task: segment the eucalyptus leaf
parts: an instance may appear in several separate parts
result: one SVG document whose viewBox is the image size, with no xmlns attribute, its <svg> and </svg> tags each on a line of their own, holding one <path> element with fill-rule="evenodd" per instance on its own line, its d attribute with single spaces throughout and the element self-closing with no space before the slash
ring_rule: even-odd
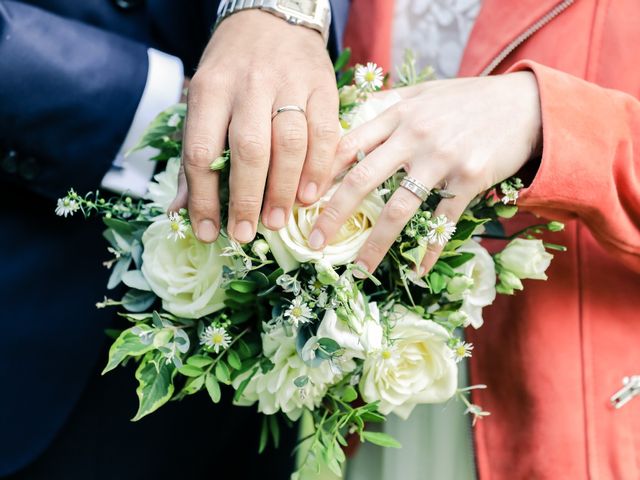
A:
<svg viewBox="0 0 640 480">
<path fill-rule="evenodd" d="M 140 270 L 130 270 L 125 272 L 122 276 L 122 282 L 128 287 L 143 291 L 151 291 L 151 288 L 146 279 Z"/>
<path fill-rule="evenodd" d="M 116 262 L 114 266 L 107 284 L 107 289 L 111 290 L 118 286 L 122 281 L 123 277 L 127 271 L 132 261 L 129 256 L 123 256 Z"/>
<path fill-rule="evenodd" d="M 380 446 L 392 448 L 401 448 L 401 444 L 395 439 L 391 436 L 387 434 L 382 432 L 377 432 L 365 431 L 361 433 L 363 440 Z"/>
<path fill-rule="evenodd" d="M 171 397 L 174 391 L 173 378 L 175 374 L 175 366 L 162 361 L 158 367 L 155 362 L 150 361 L 151 357 L 147 356 L 145 361 L 141 363 L 135 374 L 139 384 L 136 390 L 139 400 L 139 407 L 135 416 L 131 421 L 136 421 L 153 412 L 166 403 Z"/>
<path fill-rule="evenodd" d="M 152 306 L 156 299 L 156 295 L 152 292 L 143 291 L 135 289 L 131 289 L 126 293 L 122 299 L 122 304 L 124 308 L 131 312 L 135 312 L 136 313 L 145 311 Z"/>
</svg>

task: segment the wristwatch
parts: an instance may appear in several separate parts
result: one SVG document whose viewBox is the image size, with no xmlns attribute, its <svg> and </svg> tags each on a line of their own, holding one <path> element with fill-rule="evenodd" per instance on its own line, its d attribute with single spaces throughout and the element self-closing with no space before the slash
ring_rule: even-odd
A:
<svg viewBox="0 0 640 480">
<path fill-rule="evenodd" d="M 271 13 L 284 19 L 291 24 L 304 26 L 320 32 L 325 42 L 328 42 L 330 24 L 331 22 L 331 12 L 329 0 L 222 0 L 219 5 L 216 26 L 223 20 L 232 14 L 241 11 L 249 9 L 260 9 Z"/>
</svg>

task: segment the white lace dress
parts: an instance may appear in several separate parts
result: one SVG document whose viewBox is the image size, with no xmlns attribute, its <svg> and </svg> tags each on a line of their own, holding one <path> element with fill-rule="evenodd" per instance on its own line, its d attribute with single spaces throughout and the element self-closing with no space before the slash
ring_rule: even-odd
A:
<svg viewBox="0 0 640 480">
<path fill-rule="evenodd" d="M 470 420 L 465 414 L 461 402 L 453 400 L 446 405 L 424 405 L 416 408 L 407 422 L 391 415 L 384 427 L 384 431 L 394 436 L 403 445 L 402 449 L 386 449 L 366 444 L 362 446 L 356 456 L 348 462 L 347 480 L 471 480 L 476 477 L 473 456 Z M 393 65 L 401 64 L 405 48 L 410 48 L 415 52 L 419 66 L 432 65 L 439 79 L 454 77 L 457 73 L 465 46 L 480 8 L 480 0 L 396 0 L 393 30 Z M 461 364 L 460 385 L 466 384 L 466 365 Z"/>
</svg>

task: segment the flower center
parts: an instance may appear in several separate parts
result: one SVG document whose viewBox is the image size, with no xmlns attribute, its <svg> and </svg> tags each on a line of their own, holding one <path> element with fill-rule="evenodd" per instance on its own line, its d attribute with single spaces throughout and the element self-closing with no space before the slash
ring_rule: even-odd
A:
<svg viewBox="0 0 640 480">
<path fill-rule="evenodd" d="M 292 316 L 298 317 L 302 315 L 302 309 L 299 307 L 294 307 L 291 312 Z"/>
<path fill-rule="evenodd" d="M 390 351 L 385 349 L 386 350 L 383 350 L 381 354 L 382 358 L 386 360 L 391 358 L 392 355 Z"/>
<path fill-rule="evenodd" d="M 372 82 L 374 81 L 376 77 L 374 72 L 370 71 L 368 71 L 364 76 L 365 80 L 368 82 Z"/>
<path fill-rule="evenodd" d="M 180 229 L 180 225 L 176 222 L 172 222 L 170 227 L 172 231 L 176 232 L 177 231 Z"/>
<path fill-rule="evenodd" d="M 437 234 L 444 234 L 446 232 L 445 225 L 440 225 L 436 227 L 435 230 Z"/>
<path fill-rule="evenodd" d="M 224 340 L 224 336 L 221 334 L 217 333 L 212 336 L 212 343 L 215 344 L 222 344 Z"/>
<path fill-rule="evenodd" d="M 455 351 L 457 356 L 461 357 L 465 355 L 466 353 L 466 348 L 462 345 L 461 345 L 457 347 Z"/>
</svg>

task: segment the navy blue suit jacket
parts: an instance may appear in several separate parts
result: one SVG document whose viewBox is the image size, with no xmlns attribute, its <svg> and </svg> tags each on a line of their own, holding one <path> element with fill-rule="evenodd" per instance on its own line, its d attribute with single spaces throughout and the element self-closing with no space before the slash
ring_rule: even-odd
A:
<svg viewBox="0 0 640 480">
<path fill-rule="evenodd" d="M 72 186 L 82 193 L 98 187 L 125 137 L 147 79 L 147 47 L 153 47 L 182 58 L 187 76 L 194 71 L 200 55 L 209 38 L 218 2 L 214 0 L 48 0 L 0 1 L 0 237 L 0 477 L 29 463 L 48 446 L 74 406 L 105 345 L 104 329 L 109 325 L 112 313 L 95 311 L 95 303 L 104 296 L 107 272 L 99 264 L 106 255 L 100 225 L 84 223 L 81 219 L 63 220 L 53 215 L 54 200 Z M 334 0 L 332 5 L 334 18 L 330 48 L 334 53 L 340 48 L 338 39 L 346 21 L 349 0 Z"/>
</svg>

